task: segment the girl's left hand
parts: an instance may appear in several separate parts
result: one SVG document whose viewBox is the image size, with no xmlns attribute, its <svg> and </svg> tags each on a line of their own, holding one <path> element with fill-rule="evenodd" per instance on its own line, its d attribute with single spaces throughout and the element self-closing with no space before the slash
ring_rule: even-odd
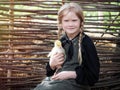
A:
<svg viewBox="0 0 120 90">
<path fill-rule="evenodd" d="M 52 76 L 52 79 L 55 80 L 63 80 L 72 78 L 75 79 L 76 77 L 76 72 L 74 71 L 63 71 L 59 73 Z"/>
</svg>

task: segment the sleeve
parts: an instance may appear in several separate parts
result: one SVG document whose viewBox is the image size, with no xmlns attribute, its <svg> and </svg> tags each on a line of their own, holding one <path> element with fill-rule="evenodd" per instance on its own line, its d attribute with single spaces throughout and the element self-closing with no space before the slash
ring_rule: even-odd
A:
<svg viewBox="0 0 120 90">
<path fill-rule="evenodd" d="M 56 70 L 52 70 L 49 64 L 50 63 L 47 63 L 46 68 L 46 76 L 48 76 L 48 77 L 53 75 L 55 71 Z"/>
<path fill-rule="evenodd" d="M 97 55 L 97 52 L 95 47 L 91 39 L 90 38 L 86 38 L 88 39 L 84 40 L 84 44 L 82 44 L 82 49 L 83 49 L 82 53 L 82 57 L 83 61 L 81 65 L 81 66 L 76 67 L 75 70 L 77 75 L 76 80 L 77 83 L 84 85 L 88 85 L 92 86 L 98 81 L 99 77 L 100 66 L 99 59 Z"/>
</svg>

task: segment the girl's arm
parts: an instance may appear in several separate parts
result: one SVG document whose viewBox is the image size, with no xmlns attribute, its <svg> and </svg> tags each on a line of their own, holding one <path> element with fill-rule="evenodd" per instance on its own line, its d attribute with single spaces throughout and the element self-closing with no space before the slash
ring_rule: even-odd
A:
<svg viewBox="0 0 120 90">
<path fill-rule="evenodd" d="M 77 83 L 85 85 L 89 85 L 91 86 L 93 85 L 98 81 L 99 77 L 100 66 L 99 59 L 97 55 L 97 52 L 95 47 L 91 39 L 87 36 L 83 39 L 82 46 L 82 57 L 83 61 L 81 65 L 81 66 L 76 67 L 76 68 L 75 70 L 77 75 L 76 80 Z"/>
<path fill-rule="evenodd" d="M 47 63 L 46 68 L 46 74 L 47 76 L 51 76 L 55 73 L 57 66 L 59 66 L 63 64 L 64 60 L 64 55 L 60 53 L 53 55 L 53 57 L 49 59 L 51 60 Z"/>
<path fill-rule="evenodd" d="M 48 62 L 46 66 L 46 76 L 48 76 L 48 77 L 53 75 L 54 74 L 56 69 L 54 70 L 50 67 L 49 62 Z"/>
</svg>

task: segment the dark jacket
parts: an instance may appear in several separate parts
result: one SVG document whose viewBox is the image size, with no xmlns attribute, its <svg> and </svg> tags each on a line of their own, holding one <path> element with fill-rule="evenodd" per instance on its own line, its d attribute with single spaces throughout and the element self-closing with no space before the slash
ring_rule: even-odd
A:
<svg viewBox="0 0 120 90">
<path fill-rule="evenodd" d="M 97 52 L 93 42 L 88 36 L 84 34 L 82 40 L 81 44 L 82 56 L 82 60 L 83 58 L 82 63 L 81 65 L 76 67 L 75 70 L 77 75 L 76 79 L 75 79 L 78 84 L 84 85 L 88 85 L 92 86 L 98 81 L 99 77 L 100 66 L 99 59 L 97 55 Z M 47 64 L 46 69 L 47 70 L 46 73 L 47 76 L 52 76 L 54 74 L 55 70 L 52 70 L 49 65 L 50 64 Z"/>
</svg>

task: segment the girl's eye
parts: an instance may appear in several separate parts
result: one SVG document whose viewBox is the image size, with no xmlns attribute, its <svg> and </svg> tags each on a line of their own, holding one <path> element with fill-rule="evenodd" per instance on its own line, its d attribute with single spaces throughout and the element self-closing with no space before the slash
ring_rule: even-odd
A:
<svg viewBox="0 0 120 90">
<path fill-rule="evenodd" d="M 78 20 L 73 20 L 71 21 L 76 22 Z"/>
<path fill-rule="evenodd" d="M 66 22 L 68 22 L 68 20 L 63 20 Z"/>
</svg>

